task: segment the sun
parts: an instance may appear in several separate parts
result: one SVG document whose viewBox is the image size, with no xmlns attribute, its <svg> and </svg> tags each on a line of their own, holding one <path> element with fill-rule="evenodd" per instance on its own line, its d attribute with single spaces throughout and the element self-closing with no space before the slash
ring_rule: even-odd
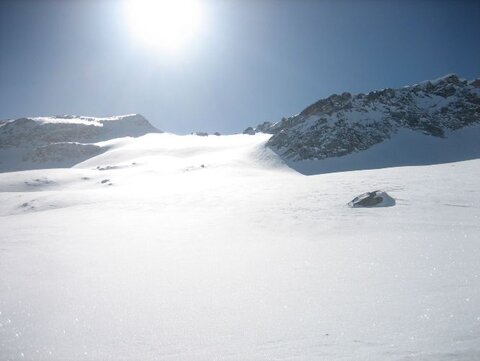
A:
<svg viewBox="0 0 480 361">
<path fill-rule="evenodd" d="M 125 4 L 125 12 L 128 20 L 129 26 L 136 39 L 143 42 L 148 46 L 155 50 L 170 52 L 175 52 L 183 47 L 197 35 L 200 30 L 202 15 L 202 11 L 199 0 L 128 0 Z"/>
</svg>

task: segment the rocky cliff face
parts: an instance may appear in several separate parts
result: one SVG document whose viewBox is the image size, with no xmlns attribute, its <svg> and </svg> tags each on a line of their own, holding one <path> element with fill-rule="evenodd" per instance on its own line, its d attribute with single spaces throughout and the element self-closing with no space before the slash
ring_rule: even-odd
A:
<svg viewBox="0 0 480 361">
<path fill-rule="evenodd" d="M 385 89 L 364 94 L 356 94 L 344 93 L 339 95 L 335 94 L 310 105 L 299 114 L 282 120 L 274 124 L 266 122 L 256 127 L 254 131 L 274 134 L 266 144 L 288 160 L 311 160 L 342 156 L 367 149 L 390 138 L 401 129 L 407 129 L 440 138 L 445 137 L 448 131 L 452 131 L 476 124 L 480 124 L 480 79 L 469 81 L 461 79 L 455 75 L 449 75 L 439 79 L 397 89 Z"/>
</svg>

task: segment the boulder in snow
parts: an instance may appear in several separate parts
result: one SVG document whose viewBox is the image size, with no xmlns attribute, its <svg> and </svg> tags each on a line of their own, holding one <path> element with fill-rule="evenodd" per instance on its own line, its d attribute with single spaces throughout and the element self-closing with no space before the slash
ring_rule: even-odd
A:
<svg viewBox="0 0 480 361">
<path fill-rule="evenodd" d="M 356 197 L 350 202 L 347 204 L 352 208 L 356 208 L 385 207 L 394 206 L 396 202 L 394 198 L 393 198 L 383 191 L 378 190 L 371 192 L 367 192 Z"/>
</svg>

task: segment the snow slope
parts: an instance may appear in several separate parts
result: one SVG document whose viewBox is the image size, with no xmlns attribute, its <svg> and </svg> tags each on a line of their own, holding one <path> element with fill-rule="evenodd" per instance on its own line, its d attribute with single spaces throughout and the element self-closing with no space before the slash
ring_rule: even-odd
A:
<svg viewBox="0 0 480 361">
<path fill-rule="evenodd" d="M 392 360 L 478 360 L 480 356 L 480 195 L 478 189 L 480 159 L 432 166 L 405 167 L 326 174 L 307 177 L 287 167 L 277 155 L 265 147 L 270 135 L 205 137 L 153 134 L 106 141 L 107 151 L 69 169 L 33 170 L 0 174 L 0 360 Z M 345 204 L 357 195 L 377 188 L 386 191 L 397 200 L 395 207 L 352 210 Z"/>
</svg>

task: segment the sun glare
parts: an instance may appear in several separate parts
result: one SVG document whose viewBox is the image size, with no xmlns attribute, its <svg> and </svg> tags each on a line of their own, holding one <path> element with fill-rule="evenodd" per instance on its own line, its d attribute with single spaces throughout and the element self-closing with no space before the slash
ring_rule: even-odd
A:
<svg viewBox="0 0 480 361">
<path fill-rule="evenodd" d="M 187 45 L 187 43 L 193 39 L 200 29 L 202 13 L 199 0 L 127 0 L 125 10 L 132 33 L 134 33 L 136 38 L 155 50 L 174 52 Z"/>
</svg>

